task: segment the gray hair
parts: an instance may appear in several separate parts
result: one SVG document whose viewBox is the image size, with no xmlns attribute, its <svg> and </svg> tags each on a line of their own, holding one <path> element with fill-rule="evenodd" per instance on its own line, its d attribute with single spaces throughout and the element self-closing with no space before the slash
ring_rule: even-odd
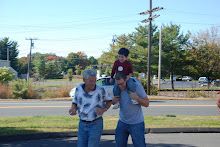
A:
<svg viewBox="0 0 220 147">
<path fill-rule="evenodd" d="M 83 72 L 83 79 L 88 79 L 90 77 L 96 77 L 96 71 L 92 69 L 88 69 L 84 71 Z"/>
</svg>

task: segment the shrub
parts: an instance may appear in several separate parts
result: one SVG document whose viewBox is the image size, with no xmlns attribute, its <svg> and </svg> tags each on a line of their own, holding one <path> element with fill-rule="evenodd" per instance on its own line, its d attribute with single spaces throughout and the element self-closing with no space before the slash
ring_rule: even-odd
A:
<svg viewBox="0 0 220 147">
<path fill-rule="evenodd" d="M 150 95 L 157 95 L 158 93 L 158 88 L 156 87 L 151 83 L 150 88 Z M 147 79 L 139 79 L 142 84 L 142 85 L 147 93 Z"/>
<path fill-rule="evenodd" d="M 15 78 L 14 72 L 10 72 L 10 68 L 8 67 L 9 68 L 4 67 L 0 67 L 0 83 L 2 83 L 2 84 L 11 80 Z"/>
<path fill-rule="evenodd" d="M 11 90 L 12 95 L 16 98 L 21 98 L 19 99 L 25 98 L 25 95 L 28 90 L 28 84 L 27 84 L 25 79 L 19 79 L 16 81 L 12 81 L 11 80 L 10 85 L 12 88 L 12 92 Z"/>
<path fill-rule="evenodd" d="M 27 99 L 36 99 L 40 98 L 39 94 L 32 88 L 28 88 L 27 92 L 25 94 L 24 98 Z"/>
<path fill-rule="evenodd" d="M 206 98 L 207 96 L 205 92 L 203 91 L 187 91 L 187 97 L 192 98 L 202 97 Z"/>
<path fill-rule="evenodd" d="M 41 94 L 41 98 L 57 98 L 58 96 L 58 92 L 53 90 L 46 90 L 45 92 Z"/>
<path fill-rule="evenodd" d="M 59 87 L 58 93 L 58 97 L 69 97 L 70 90 L 73 88 L 70 87 L 61 87 L 60 89 Z"/>
<path fill-rule="evenodd" d="M 67 73 L 67 77 L 69 81 L 72 81 L 73 70 L 71 68 L 69 69 L 68 69 Z"/>
<path fill-rule="evenodd" d="M 133 76 L 138 78 L 139 77 L 139 73 L 137 72 L 133 72 Z"/>
</svg>

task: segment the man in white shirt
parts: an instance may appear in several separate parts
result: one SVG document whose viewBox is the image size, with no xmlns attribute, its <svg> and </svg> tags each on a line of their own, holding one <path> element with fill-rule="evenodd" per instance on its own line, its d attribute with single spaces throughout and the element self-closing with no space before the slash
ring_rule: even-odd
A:
<svg viewBox="0 0 220 147">
<path fill-rule="evenodd" d="M 99 144 L 103 129 L 103 120 L 102 116 L 104 112 L 108 110 L 111 105 L 112 101 L 112 99 L 104 87 L 101 86 L 96 84 L 96 72 L 92 69 L 88 69 L 83 72 L 83 78 L 84 84 L 79 84 L 76 88 L 75 94 L 72 100 L 72 106 L 70 110 L 69 111 L 70 115 L 76 115 L 78 110 L 78 114 L 80 118 L 78 130 L 78 147 L 97 147 Z"/>
</svg>

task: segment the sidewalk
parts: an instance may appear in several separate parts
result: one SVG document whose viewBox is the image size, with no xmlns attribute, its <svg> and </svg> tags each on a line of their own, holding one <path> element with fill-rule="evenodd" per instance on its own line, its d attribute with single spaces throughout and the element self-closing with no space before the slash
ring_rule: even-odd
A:
<svg viewBox="0 0 220 147">
<path fill-rule="evenodd" d="M 70 132 L 62 132 L 44 133 L 26 134 L 16 135 L 4 136 L 0 136 L 0 143 L 7 142 L 23 141 L 32 140 L 48 139 L 53 138 L 62 138 L 77 137 L 77 131 L 74 131 Z M 194 127 L 190 128 L 186 127 L 188 128 L 146 128 L 145 131 L 146 134 L 159 134 L 164 133 L 162 134 L 169 133 L 220 133 L 220 127 L 218 128 L 192 128 Z M 115 130 L 103 130 L 102 136 L 114 136 L 115 134 Z"/>
<path fill-rule="evenodd" d="M 167 134 L 147 134 L 145 135 L 147 147 L 215 147 L 219 146 L 220 142 L 219 137 L 220 139 L 220 133 L 171 133 Z M 77 147 L 77 137 L 69 137 L 67 138 L 59 138 L 45 139 L 39 140 L 21 141 L 4 143 L 0 143 L 0 147 L 71 147 Z M 102 135 L 100 140 L 99 147 L 114 147 L 116 146 L 115 141 L 115 136 L 113 135 Z M 128 147 L 134 147 L 132 141 L 131 137 L 129 137 L 128 140 Z"/>
</svg>

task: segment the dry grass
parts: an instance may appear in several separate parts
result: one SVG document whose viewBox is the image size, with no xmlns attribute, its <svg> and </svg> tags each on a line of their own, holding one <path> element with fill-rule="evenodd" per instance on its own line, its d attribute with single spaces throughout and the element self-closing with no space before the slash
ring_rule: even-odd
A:
<svg viewBox="0 0 220 147">
<path fill-rule="evenodd" d="M 13 94 L 12 96 L 11 91 L 12 87 L 8 84 L 0 84 L 0 98 L 4 99 L 8 99 L 13 98 Z"/>
</svg>

